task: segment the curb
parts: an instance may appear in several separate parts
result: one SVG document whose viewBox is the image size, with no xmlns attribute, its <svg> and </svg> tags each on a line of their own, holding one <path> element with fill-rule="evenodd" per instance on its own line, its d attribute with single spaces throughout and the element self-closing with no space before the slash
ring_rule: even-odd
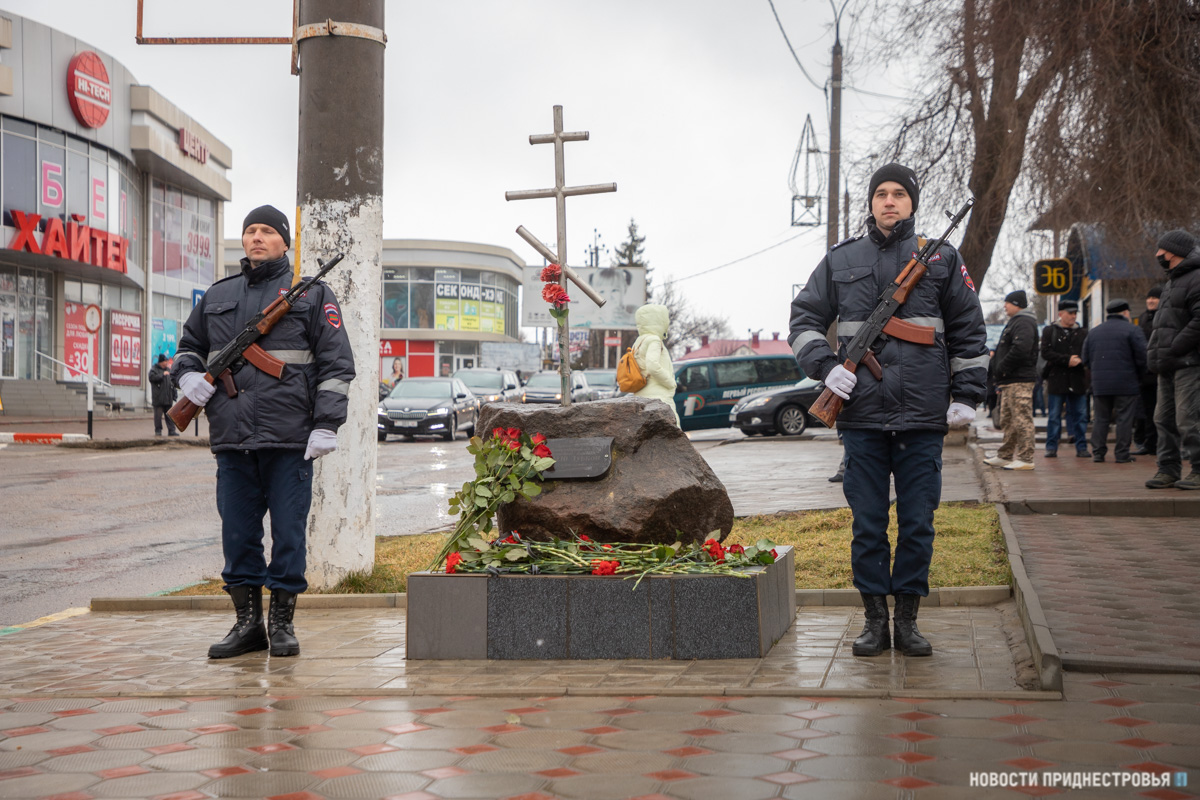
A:
<svg viewBox="0 0 1200 800">
<path fill-rule="evenodd" d="M 87 434 L 75 433 L 6 433 L 0 432 L 0 443 L 35 444 L 57 444 L 63 442 L 86 442 L 91 440 Z"/>
<path fill-rule="evenodd" d="M 1160 518 L 1169 517 L 1200 518 L 1200 496 L 1159 496 L 1151 497 L 1128 497 L 1032 499 L 1004 502 L 1005 509 L 1012 515 L 1050 515 Z"/>
<path fill-rule="evenodd" d="M 1020 548 L 1013 530 L 1004 504 L 997 502 L 996 507 L 1005 541 L 1013 578 L 1013 592 L 1017 603 L 1018 611 L 1042 689 L 1061 692 L 1063 688 L 1063 662 L 1051 635 L 1051 631 L 1032 583 L 1025 569 Z"/>
<path fill-rule="evenodd" d="M 91 599 L 90 611 L 101 613 L 172 611 L 205 611 L 224 612 L 230 609 L 230 599 L 224 595 L 195 596 L 99 597 Z M 296 607 L 310 609 L 407 608 L 407 593 L 359 594 L 306 594 L 298 595 Z M 1013 594 L 1010 586 L 987 586 L 983 587 L 960 587 L 932 588 L 928 597 L 921 600 L 924 608 L 941 607 L 991 606 L 1006 600 Z M 797 606 L 859 606 L 862 601 L 857 589 L 827 589 L 805 590 L 797 589 L 796 595 Z M 264 605 L 269 605 L 269 597 L 264 595 Z"/>
<path fill-rule="evenodd" d="M 1200 662 L 1176 659 L 1166 659 L 1156 658 L 1153 662 L 1132 657 L 1082 655 L 1063 656 L 1064 668 L 1077 672 L 1091 673 L 1186 674 L 1200 674 Z"/>
</svg>

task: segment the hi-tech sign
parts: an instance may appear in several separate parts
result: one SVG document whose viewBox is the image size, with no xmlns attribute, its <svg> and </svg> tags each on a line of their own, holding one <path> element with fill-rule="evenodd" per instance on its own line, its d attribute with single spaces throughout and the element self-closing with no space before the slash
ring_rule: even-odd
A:
<svg viewBox="0 0 1200 800">
<path fill-rule="evenodd" d="M 106 68 L 100 57 L 92 51 L 84 51 L 75 55 L 69 63 L 67 73 L 67 89 L 70 106 L 80 124 L 88 128 L 99 128 L 106 122 L 111 108 L 112 100 L 112 88 Z"/>
</svg>

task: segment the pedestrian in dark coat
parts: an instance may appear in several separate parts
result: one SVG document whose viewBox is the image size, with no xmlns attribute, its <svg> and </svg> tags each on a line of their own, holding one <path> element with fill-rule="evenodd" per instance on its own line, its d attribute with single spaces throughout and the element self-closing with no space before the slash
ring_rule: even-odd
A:
<svg viewBox="0 0 1200 800">
<path fill-rule="evenodd" d="M 1146 369 L 1146 343 L 1140 330 L 1131 323 L 1129 303 L 1122 299 L 1114 299 L 1106 305 L 1107 320 L 1091 331 L 1084 345 L 1083 364 L 1090 369 L 1095 416 L 1092 437 L 1093 462 L 1103 462 L 1106 456 L 1108 431 L 1112 420 L 1116 422 L 1115 463 L 1129 463 L 1135 460 L 1130 453 L 1133 423 L 1136 412 L 1141 381 Z"/>
<path fill-rule="evenodd" d="M 1169 274 L 1154 321 L 1149 348 L 1149 368 L 1158 374 L 1157 407 L 1155 417 L 1158 436 L 1158 473 L 1146 483 L 1147 488 L 1200 489 L 1200 251 L 1193 236 L 1185 230 L 1173 230 L 1159 238 L 1156 258 Z M 1180 480 L 1182 462 L 1185 458 L 1191 464 L 1191 473 Z"/>
<path fill-rule="evenodd" d="M 1072 300 L 1061 300 L 1058 306 L 1058 321 L 1044 328 L 1040 348 L 1042 357 L 1046 363 L 1045 374 L 1047 393 L 1049 397 L 1047 418 L 1046 457 L 1056 457 L 1061 434 L 1063 411 L 1065 406 L 1067 432 L 1074 440 L 1078 457 L 1087 457 L 1086 420 L 1088 380 L 1086 368 L 1082 365 L 1082 351 L 1088 332 L 1077 324 L 1078 303 Z"/>
<path fill-rule="evenodd" d="M 1140 391 L 1141 406 L 1134 430 L 1134 443 L 1139 446 L 1133 455 L 1157 455 L 1157 431 L 1154 421 L 1157 393 L 1157 374 L 1148 368 L 1142 380 Z M 1146 311 L 1139 318 L 1137 323 L 1148 343 L 1152 334 L 1153 320 L 1160 302 L 1162 286 L 1154 286 L 1148 291 L 1145 299 Z"/>
<path fill-rule="evenodd" d="M 993 373 L 1000 400 L 1000 423 L 1004 433 L 1004 439 L 996 455 L 984 461 L 990 465 L 1012 470 L 1033 470 L 1034 426 L 1032 414 L 1032 400 L 1034 384 L 1037 375 L 1038 341 L 1037 323 L 1024 291 L 1018 290 L 1008 294 L 1005 299 L 1005 310 L 1010 318 L 997 343 Z"/>
<path fill-rule="evenodd" d="M 154 414 L 155 436 L 162 436 L 162 418 L 166 417 L 166 424 L 169 436 L 178 436 L 179 434 L 173 421 L 166 412 L 175 404 L 175 388 L 170 375 L 172 360 L 165 354 L 160 354 L 156 362 L 149 371 L 148 379 L 151 385 L 151 397 Z"/>
</svg>

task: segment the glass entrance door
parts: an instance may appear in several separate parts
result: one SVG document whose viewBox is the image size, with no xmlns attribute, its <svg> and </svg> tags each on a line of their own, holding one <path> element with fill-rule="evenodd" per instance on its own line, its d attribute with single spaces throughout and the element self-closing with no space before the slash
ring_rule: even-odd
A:
<svg viewBox="0 0 1200 800">
<path fill-rule="evenodd" d="M 16 378 L 17 360 L 17 298 L 15 294 L 0 293 L 0 379 L 9 379 Z"/>
</svg>

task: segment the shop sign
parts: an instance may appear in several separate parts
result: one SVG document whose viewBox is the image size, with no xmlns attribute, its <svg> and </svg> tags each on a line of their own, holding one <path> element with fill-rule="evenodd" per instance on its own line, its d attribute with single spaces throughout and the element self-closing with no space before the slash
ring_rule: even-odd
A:
<svg viewBox="0 0 1200 800">
<path fill-rule="evenodd" d="M 109 356 L 109 379 L 112 384 L 138 386 L 141 382 L 141 315 L 112 309 L 109 313 L 109 339 L 110 343 Z"/>
<path fill-rule="evenodd" d="M 67 71 L 67 89 L 70 106 L 80 124 L 88 128 L 99 128 L 106 122 L 111 108 L 112 90 L 108 73 L 102 59 L 94 51 L 84 51 L 75 55 L 69 63 Z"/>
<path fill-rule="evenodd" d="M 206 163 L 209 150 L 208 146 L 200 137 L 184 128 L 179 128 L 179 147 L 182 152 L 192 158 L 198 161 L 202 164 Z"/>
<path fill-rule="evenodd" d="M 61 219 L 54 217 L 47 219 L 40 241 L 37 236 L 41 215 L 13 210 L 11 214 L 16 232 L 8 245 L 9 249 L 63 258 L 127 274 L 127 255 L 129 243 L 124 237 L 82 224 L 83 217 L 75 214 L 65 225 Z"/>
</svg>

